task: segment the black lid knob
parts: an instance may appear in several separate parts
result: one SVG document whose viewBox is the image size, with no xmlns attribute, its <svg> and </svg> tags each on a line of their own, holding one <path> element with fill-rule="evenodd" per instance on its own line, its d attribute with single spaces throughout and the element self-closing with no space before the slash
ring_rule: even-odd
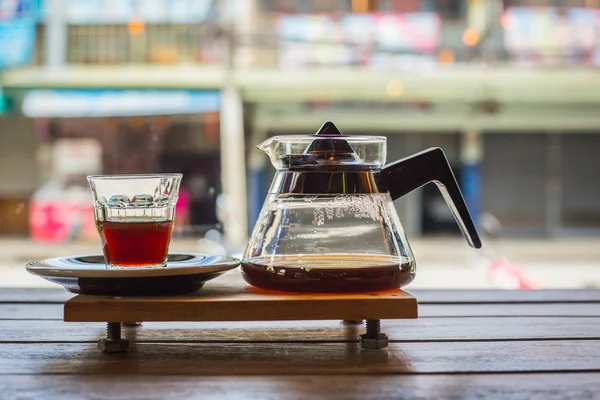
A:
<svg viewBox="0 0 600 400">
<path fill-rule="evenodd" d="M 330 121 L 326 121 L 319 129 L 315 134 L 317 136 L 343 136 L 343 135 L 335 125 Z"/>
<path fill-rule="evenodd" d="M 321 161 L 328 161 L 332 162 L 339 161 L 350 161 L 356 158 L 355 152 L 351 145 L 346 140 L 338 138 L 344 136 L 331 121 L 326 121 L 315 134 L 316 138 L 307 148 L 304 152 L 304 154 L 311 154 Z"/>
<path fill-rule="evenodd" d="M 291 154 L 284 157 L 289 169 L 316 169 L 325 168 L 329 169 L 342 168 L 355 168 L 362 163 L 351 145 L 343 138 L 348 136 L 343 135 L 340 131 L 331 121 L 326 121 L 315 134 L 314 139 L 301 154 Z"/>
</svg>

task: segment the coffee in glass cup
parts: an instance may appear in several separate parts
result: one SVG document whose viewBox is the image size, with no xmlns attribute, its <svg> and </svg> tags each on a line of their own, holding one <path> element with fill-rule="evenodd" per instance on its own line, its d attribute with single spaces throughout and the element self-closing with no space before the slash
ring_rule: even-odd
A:
<svg viewBox="0 0 600 400">
<path fill-rule="evenodd" d="M 165 266 L 175 219 L 175 211 L 182 174 L 156 174 L 154 175 L 103 175 L 89 176 L 88 180 L 93 194 L 95 221 L 102 243 L 107 267 L 160 267 Z"/>
</svg>

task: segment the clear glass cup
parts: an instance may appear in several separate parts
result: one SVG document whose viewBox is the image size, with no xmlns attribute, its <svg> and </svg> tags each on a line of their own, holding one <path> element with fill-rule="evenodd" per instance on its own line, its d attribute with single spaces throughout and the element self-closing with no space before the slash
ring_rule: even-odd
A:
<svg viewBox="0 0 600 400">
<path fill-rule="evenodd" d="M 174 223 L 176 206 L 182 174 L 157 174 L 153 175 L 105 175 L 87 176 L 93 194 L 95 221 L 101 239 L 107 267 L 160 267 L 165 266 Z"/>
</svg>

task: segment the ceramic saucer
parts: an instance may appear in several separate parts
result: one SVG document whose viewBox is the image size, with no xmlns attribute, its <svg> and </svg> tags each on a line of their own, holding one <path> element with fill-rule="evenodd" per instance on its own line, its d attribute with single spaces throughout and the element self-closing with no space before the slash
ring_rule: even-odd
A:
<svg viewBox="0 0 600 400">
<path fill-rule="evenodd" d="M 71 293 L 111 296 L 160 296 L 189 294 L 198 291 L 208 281 L 217 277 L 227 271 L 236 268 L 241 262 L 237 259 L 223 256 L 207 255 L 192 253 L 187 254 L 176 253 L 168 255 L 167 267 L 137 268 L 106 268 L 103 255 L 88 255 L 53 258 L 31 262 L 26 265 L 27 271 L 51 282 L 59 284 Z"/>
</svg>

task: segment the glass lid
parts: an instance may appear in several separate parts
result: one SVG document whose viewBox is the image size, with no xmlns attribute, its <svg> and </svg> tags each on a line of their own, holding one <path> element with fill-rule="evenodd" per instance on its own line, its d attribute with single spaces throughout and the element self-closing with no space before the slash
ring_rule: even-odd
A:
<svg viewBox="0 0 600 400">
<path fill-rule="evenodd" d="M 274 166 L 277 170 L 374 170 L 382 168 L 385 163 L 386 155 L 386 138 L 381 136 L 365 136 L 343 135 L 331 121 L 323 124 L 315 135 L 296 135 L 276 136 L 268 139 L 257 147 L 268 154 Z"/>
</svg>

